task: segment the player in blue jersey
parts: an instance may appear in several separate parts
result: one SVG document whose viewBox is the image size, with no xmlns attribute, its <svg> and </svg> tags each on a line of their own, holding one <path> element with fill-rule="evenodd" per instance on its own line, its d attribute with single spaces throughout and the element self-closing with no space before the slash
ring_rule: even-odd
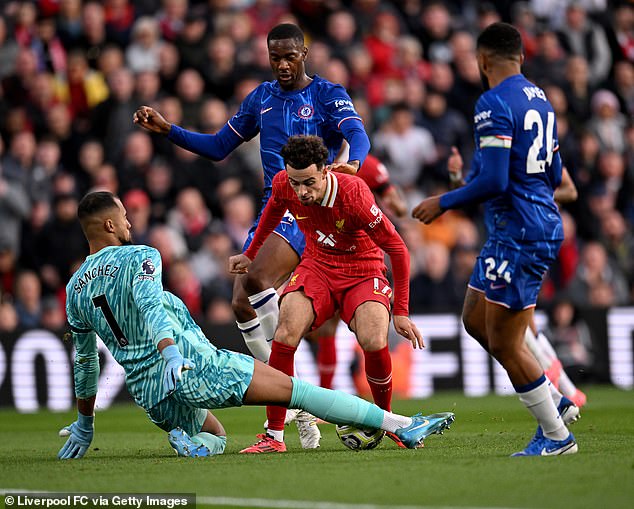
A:
<svg viewBox="0 0 634 509">
<path fill-rule="evenodd" d="M 226 439 L 224 428 L 208 409 L 243 405 L 278 405 L 302 409 L 330 422 L 394 432 L 410 448 L 415 448 L 430 434 L 439 433 L 453 421 L 453 413 L 407 417 L 391 413 L 351 395 L 316 387 L 288 376 L 249 356 L 215 348 L 196 325 L 182 301 L 161 287 L 162 264 L 158 251 L 152 247 L 131 245 L 130 225 L 121 201 L 109 192 L 92 192 L 79 203 L 78 215 L 89 245 L 90 254 L 67 284 L 67 316 L 75 349 L 74 374 L 78 413 L 77 421 L 64 429 L 68 439 L 58 454 L 59 459 L 82 458 L 87 451 L 94 434 L 94 410 L 99 372 L 96 333 L 126 372 L 126 384 L 136 403 L 145 409 L 150 419 L 168 433 L 168 440 L 179 456 L 201 457 L 224 453 Z"/>
<path fill-rule="evenodd" d="M 213 160 L 221 160 L 243 142 L 260 134 L 260 149 L 265 185 L 262 210 L 270 197 L 272 178 L 285 167 L 279 151 L 291 135 L 317 135 L 323 139 L 329 151 L 329 163 L 333 163 L 345 140 L 350 144 L 348 163 L 334 163 L 333 168 L 352 173 L 360 167 L 369 149 L 370 144 L 362 122 L 344 88 L 315 75 L 311 77 L 306 73 L 305 62 L 308 53 L 302 31 L 294 24 L 282 24 L 273 28 L 267 38 L 270 64 L 276 80 L 261 84 L 245 98 L 238 111 L 216 135 L 194 133 L 169 123 L 154 109 L 144 106 L 135 111 L 134 122 L 150 131 L 166 135 L 171 142 Z M 233 304 L 238 326 L 247 345 L 256 358 L 266 361 L 270 354 L 270 342 L 274 335 L 278 314 L 278 296 L 275 290 L 285 281 L 297 265 L 304 249 L 304 239 L 291 214 L 287 214 L 276 230 L 277 235 L 270 236 L 248 273 L 235 278 Z M 248 248 L 259 219 L 259 215 L 250 232 L 243 249 Z"/>
<path fill-rule="evenodd" d="M 531 320 L 526 330 L 525 337 L 526 344 L 543 368 L 547 377 L 551 382 L 551 394 L 555 403 L 560 409 L 560 413 L 567 424 L 574 422 L 579 418 L 580 408 L 584 406 L 587 400 L 585 393 L 576 387 L 563 369 L 562 364 L 550 342 L 543 332 L 538 330 L 534 320 Z M 554 195 L 555 202 L 561 205 L 576 201 L 578 196 L 578 192 L 575 184 L 565 166 L 562 166 L 562 182 L 555 190 Z M 452 147 L 452 153 L 449 158 L 447 165 L 452 189 L 466 184 L 462 177 L 463 161 L 456 147 Z"/>
<path fill-rule="evenodd" d="M 557 255 L 563 236 L 561 220 L 553 194 L 561 182 L 562 168 L 558 148 L 555 114 L 543 91 L 525 79 L 521 72 L 523 57 L 521 35 L 512 25 L 494 22 L 480 34 L 477 44 L 477 58 L 485 89 L 477 103 L 474 116 L 476 151 L 471 171 L 463 187 L 423 200 L 413 211 L 412 215 L 428 225 L 446 210 L 484 201 L 488 238 L 479 256 L 466 293 L 463 311 L 463 320 L 466 330 L 503 365 L 521 400 L 540 424 L 535 436 L 524 450 L 516 454 L 521 456 L 570 454 L 578 451 L 577 443 L 567 428 L 551 396 L 550 385 L 541 367 L 524 342 L 524 334 L 532 318 L 543 276 Z"/>
</svg>

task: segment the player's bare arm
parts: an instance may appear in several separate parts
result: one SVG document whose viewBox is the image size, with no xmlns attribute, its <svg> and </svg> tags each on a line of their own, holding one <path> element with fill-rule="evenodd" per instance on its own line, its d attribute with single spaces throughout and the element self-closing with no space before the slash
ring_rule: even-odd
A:
<svg viewBox="0 0 634 509">
<path fill-rule="evenodd" d="M 159 112 L 148 106 L 140 106 L 133 115 L 133 122 L 138 125 L 151 132 L 166 135 L 169 133 L 171 126 Z"/>
<path fill-rule="evenodd" d="M 90 416 L 94 415 L 94 411 L 96 399 L 96 394 L 88 398 L 77 398 L 77 406 L 78 412 L 83 415 Z"/>
<path fill-rule="evenodd" d="M 562 169 L 562 179 L 561 183 L 554 193 L 554 198 L 557 203 L 562 204 L 573 202 L 577 200 L 578 196 L 578 192 L 573 180 L 568 171 L 565 165 Z"/>
<path fill-rule="evenodd" d="M 360 161 L 357 160 L 353 161 L 349 161 L 345 163 L 343 162 L 338 162 L 332 163 L 329 167 L 330 170 L 335 172 L 344 173 L 352 175 L 356 175 L 359 168 Z"/>
</svg>

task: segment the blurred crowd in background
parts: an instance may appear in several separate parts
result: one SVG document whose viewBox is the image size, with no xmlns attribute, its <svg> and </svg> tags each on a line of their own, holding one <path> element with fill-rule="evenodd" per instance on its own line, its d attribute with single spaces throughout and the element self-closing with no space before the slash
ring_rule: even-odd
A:
<svg viewBox="0 0 634 509">
<path fill-rule="evenodd" d="M 243 145 L 223 162 L 206 161 L 132 125 L 132 114 L 142 104 L 154 106 L 171 122 L 206 134 L 218 131 L 236 110 L 242 99 L 263 80 L 272 80 L 266 44 L 267 31 L 280 22 L 296 22 L 305 31 L 309 50 L 307 69 L 347 88 L 371 138 L 372 152 L 380 158 L 411 208 L 426 196 L 448 189 L 446 162 L 452 146 L 459 148 L 468 170 L 473 152 L 472 120 L 474 104 L 482 90 L 475 54 L 475 40 L 479 31 L 496 20 L 512 22 L 522 33 L 525 49 L 524 74 L 545 90 L 556 111 L 562 158 L 579 189 L 579 200 L 562 208 L 565 238 L 559 257 L 544 285 L 538 305 L 550 312 L 552 330 L 579 343 L 585 333 L 575 319 L 577 309 L 633 304 L 634 292 L 634 3 L 599 0 L 467 1 L 379 0 L 104 0 L 0 1 L 0 332 L 33 327 L 61 328 L 64 324 L 65 283 L 87 254 L 87 246 L 76 218 L 77 201 L 89 190 L 109 190 L 122 197 L 137 243 L 151 244 L 162 252 L 165 287 L 182 298 L 196 318 L 212 324 L 232 323 L 232 280 L 226 269 L 228 256 L 238 252 L 260 207 L 263 183 L 257 138 Z M 410 219 L 394 219 L 412 254 L 411 313 L 460 311 L 466 283 L 483 239 L 482 211 L 477 208 L 447 213 L 429 227 Z"/>
</svg>

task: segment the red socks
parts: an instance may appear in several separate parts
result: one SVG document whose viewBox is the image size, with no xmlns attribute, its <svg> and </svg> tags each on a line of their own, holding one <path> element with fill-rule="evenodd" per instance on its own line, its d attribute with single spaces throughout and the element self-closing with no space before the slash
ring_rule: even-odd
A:
<svg viewBox="0 0 634 509">
<path fill-rule="evenodd" d="M 320 378 L 320 386 L 324 388 L 331 389 L 336 367 L 336 353 L 335 336 L 324 336 L 319 338 L 317 357 L 317 361 Z"/>
<path fill-rule="evenodd" d="M 391 359 L 388 346 L 376 351 L 364 351 L 365 367 L 366 377 L 372 393 L 375 404 L 384 410 L 391 411 L 392 387 L 392 368 Z"/>
<path fill-rule="evenodd" d="M 392 387 L 392 365 L 388 345 L 379 350 L 370 352 L 364 351 L 365 370 L 367 379 L 376 405 L 385 410 L 391 411 Z M 317 360 L 319 368 L 321 387 L 331 388 L 336 364 L 335 337 L 322 337 L 319 341 L 319 348 Z M 297 348 L 273 341 L 269 362 L 270 366 L 277 369 L 290 376 L 294 375 L 294 356 Z M 272 430 L 283 431 L 286 412 L 285 407 L 273 406 L 267 406 L 268 427 Z"/>
<path fill-rule="evenodd" d="M 294 357 L 297 347 L 294 347 L 280 343 L 274 340 L 272 346 L 269 362 L 269 366 L 277 369 L 290 376 L 294 376 Z M 267 406 L 267 410 L 268 428 L 272 430 L 276 430 L 280 431 L 284 429 L 284 423 L 286 412 L 286 408 L 277 406 Z"/>
</svg>

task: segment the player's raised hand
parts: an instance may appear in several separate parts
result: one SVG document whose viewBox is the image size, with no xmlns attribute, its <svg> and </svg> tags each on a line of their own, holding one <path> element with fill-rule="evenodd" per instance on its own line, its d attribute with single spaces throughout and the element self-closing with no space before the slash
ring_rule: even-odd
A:
<svg viewBox="0 0 634 509">
<path fill-rule="evenodd" d="M 135 112 L 133 116 L 133 122 L 149 131 L 156 133 L 165 135 L 169 133 L 171 126 L 159 112 L 148 106 L 140 106 Z"/>
<path fill-rule="evenodd" d="M 244 274 L 248 272 L 248 268 L 251 263 L 251 261 L 245 254 L 239 254 L 229 257 L 229 272 L 233 274 Z"/>
<path fill-rule="evenodd" d="M 395 315 L 393 318 L 394 327 L 398 334 L 409 340 L 411 342 L 414 349 L 419 348 L 424 348 L 424 342 L 421 334 L 415 324 L 406 316 Z"/>
<path fill-rule="evenodd" d="M 182 378 L 182 371 L 194 369 L 195 366 L 191 360 L 183 358 L 176 344 L 172 344 L 162 349 L 161 353 L 166 362 L 166 365 L 164 373 L 164 388 L 167 394 L 169 394 L 175 391 Z"/>
<path fill-rule="evenodd" d="M 59 436 L 68 436 L 69 438 L 61 449 L 58 454 L 58 459 L 79 459 L 83 457 L 87 451 L 92 441 L 94 433 L 94 416 L 87 416 L 78 412 L 78 419 L 70 425 L 63 428 L 59 431 Z"/>
<path fill-rule="evenodd" d="M 452 180 L 458 180 L 462 178 L 462 170 L 464 165 L 463 160 L 458 150 L 455 146 L 451 146 L 451 154 L 448 159 L 447 164 L 448 171 Z"/>
<path fill-rule="evenodd" d="M 421 221 L 426 224 L 429 224 L 444 212 L 440 205 L 440 196 L 433 196 L 428 198 L 427 198 L 414 208 L 412 212 L 412 217 Z"/>
</svg>

